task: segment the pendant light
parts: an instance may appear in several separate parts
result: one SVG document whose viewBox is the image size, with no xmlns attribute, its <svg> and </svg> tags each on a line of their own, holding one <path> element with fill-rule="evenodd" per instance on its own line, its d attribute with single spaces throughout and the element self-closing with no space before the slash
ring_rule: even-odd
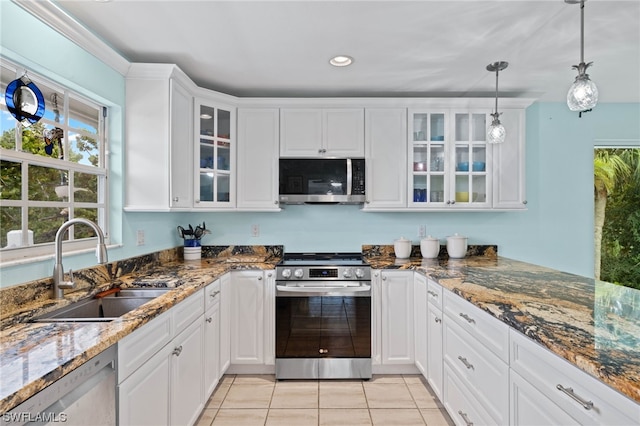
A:
<svg viewBox="0 0 640 426">
<path fill-rule="evenodd" d="M 590 111 L 596 104 L 598 100 L 598 90 L 595 84 L 591 81 L 586 73 L 587 68 L 592 65 L 592 62 L 584 63 L 584 2 L 587 0 L 565 0 L 565 3 L 572 4 L 580 4 L 581 17 L 580 36 L 580 63 L 571 67 L 577 70 L 578 74 L 570 88 L 567 95 L 567 105 L 571 111 L 578 111 L 581 118 L 582 113 Z"/>
<path fill-rule="evenodd" d="M 499 72 L 507 68 L 508 62 L 500 61 L 487 65 L 486 69 L 491 72 L 495 72 L 496 76 L 496 93 L 495 112 L 491 114 L 493 120 L 487 131 L 487 142 L 495 144 L 504 142 L 506 134 L 505 128 L 501 123 L 499 119 L 498 105 L 498 76 Z"/>
</svg>

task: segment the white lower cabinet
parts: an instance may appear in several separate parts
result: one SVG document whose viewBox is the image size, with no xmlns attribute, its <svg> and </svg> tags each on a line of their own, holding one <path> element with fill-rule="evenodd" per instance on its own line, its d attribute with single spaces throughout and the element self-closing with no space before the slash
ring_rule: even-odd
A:
<svg viewBox="0 0 640 426">
<path fill-rule="evenodd" d="M 469 391 L 468 385 L 462 381 L 446 362 L 444 368 L 444 384 L 443 403 L 448 413 L 456 425 L 468 426 L 479 425 L 502 425 L 507 423 L 498 424 Z"/>
<path fill-rule="evenodd" d="M 429 384 L 438 398 L 442 399 L 443 385 L 443 317 L 441 308 L 442 294 L 442 286 L 428 279 L 427 292 L 428 303 L 427 306 L 427 366 L 426 377 Z"/>
<path fill-rule="evenodd" d="M 204 387 L 203 368 L 204 342 L 202 317 L 204 312 L 203 291 L 199 291 L 123 339 L 118 344 L 118 365 L 124 366 L 118 370 L 118 424 L 123 425 L 189 425 L 195 422 L 204 405 Z"/>
<path fill-rule="evenodd" d="M 222 376 L 228 369 L 230 365 L 231 355 L 230 331 L 231 313 L 231 273 L 227 273 L 220 278 L 220 332 L 219 355 L 219 375 Z"/>
<path fill-rule="evenodd" d="M 414 316 L 413 283 L 414 272 L 410 271 L 374 271 L 374 279 L 381 280 L 380 288 L 381 296 L 381 308 L 380 312 L 381 320 L 380 332 L 381 336 L 381 364 L 415 364 L 414 347 Z"/>
<path fill-rule="evenodd" d="M 231 344 L 230 357 L 231 364 L 275 364 L 275 278 L 272 271 L 266 271 L 244 270 L 231 272 L 230 297 L 230 340 Z"/>
<path fill-rule="evenodd" d="M 428 318 L 427 281 L 426 277 L 420 274 L 414 274 L 414 294 L 413 298 L 414 302 L 414 323 L 415 341 L 414 346 L 415 362 L 416 366 L 426 379 L 427 375 L 428 357 Z"/>
<path fill-rule="evenodd" d="M 204 344 L 204 399 L 206 400 L 210 397 L 218 383 L 220 376 L 220 295 L 220 280 L 217 280 L 205 288 L 205 312 L 203 320 Z"/>
<path fill-rule="evenodd" d="M 616 425 L 640 425 L 640 405 L 612 389 L 517 331 L 512 329 L 510 333 L 511 345 L 511 358 L 510 363 L 512 371 L 511 385 L 512 397 L 512 424 L 532 424 L 530 418 L 539 418 L 538 425 L 573 424 Z"/>
</svg>

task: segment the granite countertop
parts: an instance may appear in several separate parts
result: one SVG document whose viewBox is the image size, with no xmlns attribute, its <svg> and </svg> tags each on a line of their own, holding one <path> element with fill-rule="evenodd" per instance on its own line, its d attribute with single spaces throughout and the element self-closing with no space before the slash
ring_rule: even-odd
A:
<svg viewBox="0 0 640 426">
<path fill-rule="evenodd" d="M 393 255 L 393 249 L 381 250 L 377 246 L 371 256 L 366 257 L 373 269 L 415 270 L 423 273 L 444 287 L 512 327 L 553 352 L 636 402 L 640 403 L 640 290 L 620 286 L 523 262 L 497 256 L 493 254 L 468 257 L 464 259 L 450 259 L 441 256 L 437 259 L 425 259 L 415 256 L 405 260 L 396 259 Z"/>
<path fill-rule="evenodd" d="M 498 256 L 491 249 L 456 261 L 445 256 L 430 261 L 417 256 L 404 260 L 396 259 L 388 246 L 363 246 L 363 255 L 374 269 L 402 269 L 418 271 L 544 346 L 633 400 L 640 403 L 640 291 L 610 284 Z M 55 302 L 47 297 L 34 297 L 41 290 L 30 290 L 24 297 L 37 301 L 19 306 L 15 300 L 20 292 L 0 291 L 0 299 L 5 307 L 14 303 L 13 309 L 3 309 L 0 345 L 0 413 L 4 413 L 152 319 L 230 270 L 245 269 L 273 269 L 283 251 L 281 247 L 274 251 L 237 251 L 208 253 L 203 247 L 203 260 L 183 262 L 174 255 L 161 257 L 143 268 L 141 264 L 150 260 L 143 257 L 136 260 L 119 262 L 106 272 L 99 268 L 84 276 L 88 281 L 92 274 L 111 276 L 111 280 L 102 286 L 89 286 L 77 296 L 69 295 L 64 302 Z M 54 308 L 58 304 L 89 296 L 114 285 L 125 287 L 168 287 L 174 290 L 111 322 L 105 323 L 26 323 L 23 319 Z"/>
</svg>

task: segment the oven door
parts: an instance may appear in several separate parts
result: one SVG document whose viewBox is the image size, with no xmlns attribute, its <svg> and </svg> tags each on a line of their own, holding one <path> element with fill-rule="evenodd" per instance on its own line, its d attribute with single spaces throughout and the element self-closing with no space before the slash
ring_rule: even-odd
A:
<svg viewBox="0 0 640 426">
<path fill-rule="evenodd" d="M 277 285 L 276 296 L 276 378 L 371 378 L 371 295 L 369 283 L 331 283 L 331 285 L 322 285 L 316 282 L 305 285 L 298 283 L 294 286 Z"/>
</svg>

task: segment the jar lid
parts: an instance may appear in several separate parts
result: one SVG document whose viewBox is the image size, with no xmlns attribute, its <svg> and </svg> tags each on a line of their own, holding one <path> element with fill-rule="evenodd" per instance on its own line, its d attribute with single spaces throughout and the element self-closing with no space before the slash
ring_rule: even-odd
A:
<svg viewBox="0 0 640 426">
<path fill-rule="evenodd" d="M 457 233 L 456 232 L 453 236 L 449 236 L 446 238 L 451 239 L 467 239 L 467 237 L 460 235 Z"/>
<path fill-rule="evenodd" d="M 422 241 L 432 241 L 437 240 L 435 241 L 439 240 L 439 238 L 431 236 L 432 235 L 428 235 L 428 236 L 423 238 Z"/>
<path fill-rule="evenodd" d="M 398 239 L 394 241 L 398 242 L 407 242 L 411 241 L 407 239 L 402 236 L 403 237 L 401 237 Z"/>
</svg>

